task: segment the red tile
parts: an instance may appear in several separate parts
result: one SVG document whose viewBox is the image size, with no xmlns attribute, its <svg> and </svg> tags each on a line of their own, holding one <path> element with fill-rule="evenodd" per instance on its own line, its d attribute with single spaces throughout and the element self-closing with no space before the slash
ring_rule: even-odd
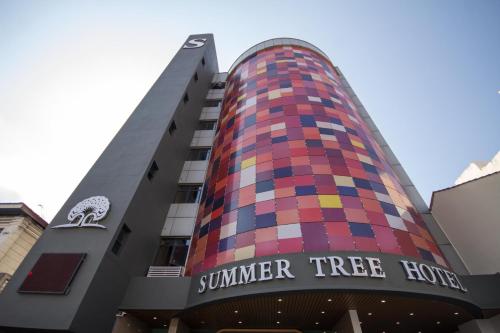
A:
<svg viewBox="0 0 500 333">
<path fill-rule="evenodd" d="M 278 240 L 279 253 L 281 254 L 290 253 L 299 253 L 303 251 L 303 247 L 302 238 L 292 238 L 288 239 L 284 239 Z"/>
</svg>

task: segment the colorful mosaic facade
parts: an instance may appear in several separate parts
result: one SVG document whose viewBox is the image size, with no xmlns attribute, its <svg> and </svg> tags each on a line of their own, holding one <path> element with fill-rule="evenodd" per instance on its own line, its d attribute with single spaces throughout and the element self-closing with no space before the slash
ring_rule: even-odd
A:
<svg viewBox="0 0 500 333">
<path fill-rule="evenodd" d="M 296 46 L 275 46 L 258 52 L 237 66 L 228 78 L 222 110 L 188 261 L 187 274 L 195 274 L 222 264 L 249 258 L 287 253 L 333 251 L 362 251 L 391 253 L 424 259 L 446 266 L 444 259 L 419 214 L 408 199 L 379 147 L 342 86 L 338 75 L 330 62 L 314 51 Z"/>
</svg>

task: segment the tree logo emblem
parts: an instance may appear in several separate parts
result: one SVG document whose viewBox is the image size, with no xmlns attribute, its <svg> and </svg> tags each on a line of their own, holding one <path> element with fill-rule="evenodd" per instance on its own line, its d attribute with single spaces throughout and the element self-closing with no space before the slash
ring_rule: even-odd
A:
<svg viewBox="0 0 500 333">
<path fill-rule="evenodd" d="M 106 227 L 97 222 L 105 218 L 110 208 L 110 201 L 104 196 L 94 196 L 83 200 L 73 207 L 70 211 L 67 218 L 71 222 L 51 227 L 52 229 L 61 228 L 75 228 L 88 227 L 106 229 Z"/>
</svg>

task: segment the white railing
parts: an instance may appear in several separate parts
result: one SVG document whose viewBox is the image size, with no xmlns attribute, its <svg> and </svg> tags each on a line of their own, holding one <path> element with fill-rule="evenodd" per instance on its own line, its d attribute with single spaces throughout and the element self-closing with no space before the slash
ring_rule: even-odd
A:
<svg viewBox="0 0 500 333">
<path fill-rule="evenodd" d="M 147 277 L 180 277 L 184 275 L 184 267 L 182 266 L 150 266 L 147 275 Z"/>
</svg>

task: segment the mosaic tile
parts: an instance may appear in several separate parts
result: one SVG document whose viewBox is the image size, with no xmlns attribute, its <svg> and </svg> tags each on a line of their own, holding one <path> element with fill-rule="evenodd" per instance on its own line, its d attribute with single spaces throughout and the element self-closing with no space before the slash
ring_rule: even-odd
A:
<svg viewBox="0 0 500 333">
<path fill-rule="evenodd" d="M 219 125 L 216 133 L 188 262 L 187 274 L 195 274 L 222 264 L 255 257 L 289 253 L 327 251 L 362 251 L 391 253 L 423 259 L 446 265 L 442 255 L 427 229 L 422 218 L 410 202 L 384 155 L 341 83 L 336 71 L 329 61 L 313 51 L 296 46 L 275 46 L 261 51 L 241 63 L 228 77 Z"/>
</svg>

